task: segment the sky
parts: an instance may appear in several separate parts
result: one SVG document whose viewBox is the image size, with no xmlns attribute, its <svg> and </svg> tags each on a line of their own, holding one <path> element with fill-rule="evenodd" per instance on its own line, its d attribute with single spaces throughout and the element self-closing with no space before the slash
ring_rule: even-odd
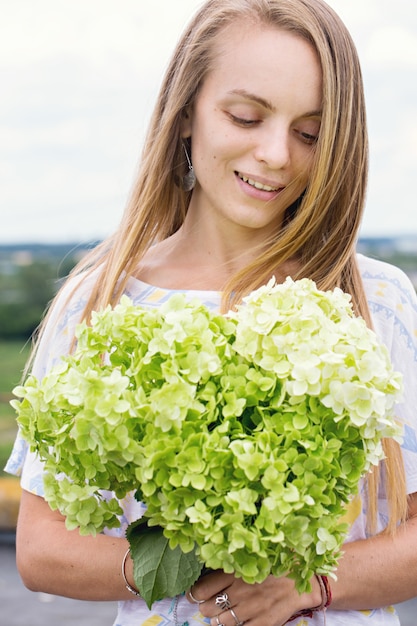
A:
<svg viewBox="0 0 417 626">
<path fill-rule="evenodd" d="M 27 242 L 87 242 L 105 237 L 113 231 L 122 216 L 136 171 L 144 135 L 162 77 L 172 51 L 186 23 L 200 5 L 200 0 L 0 0 L 0 244 Z M 362 236 L 385 236 L 417 234 L 417 209 L 415 197 L 415 183 L 417 176 L 417 10 L 410 0 L 328 0 L 349 28 L 358 49 L 362 64 L 367 99 L 371 162 L 366 212 L 361 231 Z"/>
</svg>

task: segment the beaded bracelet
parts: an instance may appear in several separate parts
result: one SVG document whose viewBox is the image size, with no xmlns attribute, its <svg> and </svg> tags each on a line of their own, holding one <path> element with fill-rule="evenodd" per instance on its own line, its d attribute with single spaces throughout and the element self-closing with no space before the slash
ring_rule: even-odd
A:
<svg viewBox="0 0 417 626">
<path fill-rule="evenodd" d="M 305 609 L 301 610 L 292 616 L 288 621 L 288 623 L 299 617 L 305 616 L 306 617 L 313 617 L 313 614 L 317 612 L 323 611 L 331 604 L 332 598 L 331 590 L 329 581 L 327 576 L 315 574 L 315 576 L 318 582 L 320 587 L 322 600 L 321 604 L 316 607 L 309 609 Z"/>
<path fill-rule="evenodd" d="M 130 585 L 127 579 L 125 570 L 127 557 L 130 553 L 130 547 L 126 552 L 123 558 L 122 563 L 121 569 L 126 588 L 129 592 L 138 597 L 140 597 L 140 593 L 133 587 Z"/>
</svg>

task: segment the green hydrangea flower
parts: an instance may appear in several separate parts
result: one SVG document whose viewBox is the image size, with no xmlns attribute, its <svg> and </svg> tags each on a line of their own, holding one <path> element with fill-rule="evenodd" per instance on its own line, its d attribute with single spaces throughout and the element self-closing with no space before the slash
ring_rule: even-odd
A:
<svg viewBox="0 0 417 626">
<path fill-rule="evenodd" d="M 168 593 L 177 593 L 196 580 L 202 565 L 235 573 L 249 583 L 261 582 L 269 575 L 292 575 L 300 592 L 305 591 L 314 572 L 332 573 L 348 528 L 340 521 L 347 503 L 357 490 L 359 478 L 383 457 L 381 439 L 401 436 L 393 409 L 401 394 L 401 375 L 393 370 L 388 353 L 362 319 L 354 316 L 349 297 L 340 290 L 321 292 L 311 280 L 287 281 L 281 285 L 272 282 L 250 294 L 236 311 L 224 316 L 211 312 L 199 302 L 176 293 L 160 309 L 139 309 L 125 295 L 116 307 L 93 313 L 91 325 L 81 324 L 76 329 L 77 349 L 39 382 L 32 376 L 14 391 L 21 401 L 13 401 L 24 438 L 45 462 L 45 498 L 66 517 L 68 528 L 78 527 L 84 535 L 120 525 L 118 500 L 133 490 L 146 503 L 148 526 L 161 528 L 170 548 L 180 555 L 175 566 L 176 586 L 141 588 L 147 583 L 135 561 L 135 577 L 149 604 Z M 139 523 L 129 530 L 133 552 L 143 526 Z M 184 555 L 191 554 L 201 565 L 184 566 Z M 100 495 L 103 490 L 113 491 L 115 496 L 109 500 Z M 190 576 L 178 577 L 178 571 L 189 568 Z M 148 549 L 141 543 L 139 553 Z"/>
</svg>

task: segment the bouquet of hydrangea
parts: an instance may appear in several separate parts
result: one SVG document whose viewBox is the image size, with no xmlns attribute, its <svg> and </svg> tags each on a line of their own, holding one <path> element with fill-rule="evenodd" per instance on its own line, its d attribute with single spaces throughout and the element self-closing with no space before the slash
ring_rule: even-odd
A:
<svg viewBox="0 0 417 626">
<path fill-rule="evenodd" d="M 210 311 L 197 300 L 188 301 L 184 295 L 176 294 L 158 309 L 138 308 L 125 296 L 116 307 L 93 313 L 91 325 L 81 324 L 76 329 L 76 352 L 66 357 L 40 381 L 31 376 L 14 393 L 22 400 L 13 402 L 24 437 L 45 462 L 45 496 L 51 507 L 62 511 L 69 529 L 79 527 L 81 533 L 94 533 L 120 525 L 120 499 L 133 490 L 146 507 L 145 517 L 128 527 L 136 583 L 149 607 L 154 600 L 182 592 L 198 578 L 203 567 L 231 572 L 250 583 L 261 582 L 269 575 L 293 577 L 300 592 L 308 588 L 313 573 L 330 574 L 335 568 L 348 527 L 340 521 L 361 477 L 383 458 L 382 437 L 400 437 L 401 429 L 394 418 L 394 406 L 401 390 L 401 378 L 390 363 L 388 352 L 361 318 L 354 316 L 349 296 L 338 290 L 321 292 L 311 280 L 287 281 L 283 285 L 272 282 L 250 294 L 236 311 L 224 316 Z M 103 491 L 115 493 L 113 498 L 103 497 Z"/>
</svg>

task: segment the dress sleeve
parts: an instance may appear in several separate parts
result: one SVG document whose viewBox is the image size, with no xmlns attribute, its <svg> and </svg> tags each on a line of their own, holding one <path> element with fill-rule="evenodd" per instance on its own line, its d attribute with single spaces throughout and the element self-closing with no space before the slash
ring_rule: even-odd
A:
<svg viewBox="0 0 417 626">
<path fill-rule="evenodd" d="M 407 482 L 407 493 L 417 492 L 417 299 L 415 289 L 408 277 L 399 269 L 386 263 L 367 260 L 362 274 L 375 330 L 382 342 L 386 344 L 389 350 L 394 368 L 402 373 L 404 389 L 402 401 L 396 406 L 396 411 L 404 426 L 404 437 L 402 446 Z"/>
<path fill-rule="evenodd" d="M 73 339 L 75 327 L 80 320 L 86 303 L 87 287 L 79 277 L 68 281 L 62 290 L 53 307 L 34 360 L 31 372 L 39 379 L 43 378 L 48 371 L 59 361 L 61 357 L 69 353 Z M 11 454 L 5 467 L 5 471 L 13 475 L 20 476 L 22 488 L 37 495 L 44 496 L 43 477 L 43 465 L 35 453 L 31 452 L 27 443 L 18 431 Z"/>
</svg>

